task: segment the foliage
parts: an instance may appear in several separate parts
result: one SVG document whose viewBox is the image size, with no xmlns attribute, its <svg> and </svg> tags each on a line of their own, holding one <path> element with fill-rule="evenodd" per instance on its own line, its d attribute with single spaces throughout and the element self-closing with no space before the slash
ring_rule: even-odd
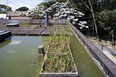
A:
<svg viewBox="0 0 116 77">
<path fill-rule="evenodd" d="M 0 13 L 6 13 L 7 11 L 11 11 L 11 7 L 6 5 L 0 4 Z"/>
<path fill-rule="evenodd" d="M 47 2 L 43 2 L 40 4 L 38 4 L 38 6 L 42 6 L 42 5 L 47 8 L 49 8 L 52 4 L 56 3 L 53 1 L 49 1 Z"/>
<path fill-rule="evenodd" d="M 116 9 L 114 10 L 110 11 L 112 10 L 103 10 L 103 11 L 99 13 L 98 20 L 99 23 L 101 27 L 102 27 L 106 30 L 110 32 L 111 35 L 113 30 L 116 31 Z"/>
<path fill-rule="evenodd" d="M 23 27 L 27 27 L 29 25 L 29 21 L 23 21 L 21 26 Z"/>
<path fill-rule="evenodd" d="M 101 11 L 105 9 L 110 10 L 116 9 L 116 0 L 109 0 L 111 1 L 107 0 L 100 0 L 102 1 L 98 1 L 99 11 Z"/>
<path fill-rule="evenodd" d="M 30 8 L 23 6 L 24 7 L 19 7 L 19 8 L 15 10 L 17 11 L 28 11 L 29 9 Z"/>
<path fill-rule="evenodd" d="M 116 6 L 116 0 L 109 0 L 111 1 L 107 0 L 69 0 L 74 8 L 76 7 L 80 9 L 81 9 L 82 12 L 85 13 L 85 17 L 84 20 L 87 20 L 89 28 L 89 32 L 93 34 L 91 34 L 92 37 L 95 33 L 94 32 L 95 27 L 93 25 L 93 21 L 91 13 L 90 14 L 91 10 L 90 12 L 86 7 L 85 9 L 84 3 L 88 4 L 86 5 L 90 4 L 87 2 L 90 1 L 92 5 L 95 16 L 95 19 L 97 19 L 96 23 L 98 27 L 98 32 L 100 36 L 100 38 L 107 38 L 105 37 L 111 38 L 107 36 L 110 34 L 113 34 L 111 33 L 115 34 L 116 33 L 112 31 L 116 31 L 116 30 L 113 29 L 116 29 L 115 26 L 115 13 L 116 15 L 115 11 L 116 7 L 115 4 Z M 108 35 L 106 35 L 107 33 Z M 108 40 L 110 40 L 109 38 Z"/>
<path fill-rule="evenodd" d="M 100 12 L 98 17 L 98 21 L 101 27 L 107 31 L 112 35 L 112 45 L 115 45 L 115 40 L 116 26 L 116 9 L 112 10 L 104 10 Z"/>
<path fill-rule="evenodd" d="M 40 19 L 39 13 L 35 13 L 37 14 L 31 16 L 33 20 L 34 19 Z"/>
<path fill-rule="evenodd" d="M 0 25 L 0 27 L 6 27 L 6 25 Z"/>
<path fill-rule="evenodd" d="M 69 47 L 65 31 L 63 28 L 64 27 L 59 27 L 60 29 L 60 36 L 58 36 L 58 31 L 57 27 L 55 28 L 56 27 L 51 27 L 50 31 L 51 35 L 50 33 L 51 37 L 51 40 L 49 46 L 48 51 L 46 55 L 45 64 L 43 70 L 43 72 L 75 72 L 74 61 L 73 63 L 72 58 L 70 54 L 70 50 L 69 48 L 71 47 Z M 56 31 L 55 30 L 54 35 L 52 35 L 52 33 L 51 29 L 55 29 Z"/>
</svg>

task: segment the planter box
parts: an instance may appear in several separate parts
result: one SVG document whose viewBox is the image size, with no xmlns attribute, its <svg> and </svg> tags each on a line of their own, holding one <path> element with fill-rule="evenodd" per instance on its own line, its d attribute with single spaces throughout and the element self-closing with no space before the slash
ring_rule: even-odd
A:
<svg viewBox="0 0 116 77">
<path fill-rule="evenodd" d="M 76 68 L 76 65 L 75 68 L 75 72 L 63 72 L 59 73 L 51 72 L 50 73 L 42 72 L 42 70 L 40 71 L 39 76 L 40 77 L 78 77 L 78 72 Z M 44 69 L 44 65 L 43 63 L 43 67 Z"/>
<path fill-rule="evenodd" d="M 45 64 L 45 60 L 46 62 L 47 55 L 45 55 L 44 60 L 42 64 L 42 69 L 41 69 L 39 75 L 39 77 L 78 77 L 78 71 L 77 71 L 75 63 L 74 64 L 75 72 L 44 72 L 42 71 L 43 68 L 44 70 Z M 72 56 L 71 50 L 70 49 L 70 54 L 73 61 L 74 61 L 73 57 Z M 49 46 L 48 47 L 49 49 Z M 48 51 L 47 50 L 47 52 L 48 52 Z M 54 53 L 53 52 L 53 54 L 54 54 Z M 61 54 L 60 53 L 60 55 L 61 55 Z"/>
<path fill-rule="evenodd" d="M 78 72 L 72 73 L 68 72 L 64 73 L 44 73 L 40 72 L 39 77 L 78 77 Z"/>
</svg>

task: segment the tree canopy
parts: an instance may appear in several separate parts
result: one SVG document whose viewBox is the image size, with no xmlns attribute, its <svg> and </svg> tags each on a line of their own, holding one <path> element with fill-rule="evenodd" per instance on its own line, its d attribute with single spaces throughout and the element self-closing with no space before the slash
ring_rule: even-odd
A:
<svg viewBox="0 0 116 77">
<path fill-rule="evenodd" d="M 102 33 L 106 33 L 109 32 L 107 33 L 111 35 L 113 34 L 115 38 L 116 27 L 113 26 L 116 26 L 116 22 L 115 24 L 116 18 L 115 20 L 116 14 L 115 10 L 116 8 L 116 0 L 109 0 L 111 1 L 107 0 L 43 0 L 46 1 L 42 3 L 37 6 L 42 6 L 42 10 L 45 10 L 49 8 L 50 10 L 51 5 L 53 5 L 57 2 L 64 3 L 62 2 L 66 3 L 64 2 L 69 1 L 70 5 L 69 3 L 68 8 L 74 8 L 72 9 L 77 10 L 83 12 L 85 14 L 83 18 L 79 18 L 79 20 L 83 21 L 87 21 L 87 25 L 89 26 L 89 32 L 90 34 L 88 35 L 92 36 L 94 35 L 95 37 L 95 31 L 98 35 L 96 36 L 102 37 L 104 37 L 99 34 L 100 32 L 101 34 L 101 30 L 103 31 Z M 80 25 L 76 24 L 75 27 L 76 25 L 76 27 Z M 43 15 L 41 13 L 41 12 L 39 14 Z M 56 8 L 55 11 L 57 10 Z M 53 14 L 55 14 L 54 12 Z M 103 35 L 105 34 L 102 34 Z"/>
<path fill-rule="evenodd" d="M 114 43 L 115 39 L 116 27 L 116 9 L 112 10 L 104 10 L 100 12 L 98 18 L 99 20 L 98 21 L 101 27 L 107 31 L 112 35 L 112 42 L 113 46 L 115 42 Z"/>
<path fill-rule="evenodd" d="M 11 11 L 12 8 L 11 7 L 6 5 L 0 4 L 0 13 L 6 13 L 7 11 Z"/>
<path fill-rule="evenodd" d="M 24 7 L 19 7 L 19 8 L 15 10 L 17 11 L 28 11 L 29 9 L 30 8 L 23 6 Z"/>
</svg>

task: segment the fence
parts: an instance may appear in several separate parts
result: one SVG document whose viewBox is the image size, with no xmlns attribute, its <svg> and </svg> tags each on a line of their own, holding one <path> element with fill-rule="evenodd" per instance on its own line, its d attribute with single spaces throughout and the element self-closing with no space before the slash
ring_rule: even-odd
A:
<svg viewBox="0 0 116 77">
<path fill-rule="evenodd" d="M 110 77 L 116 77 L 116 64 L 115 64 L 105 55 L 91 42 L 77 29 L 71 24 L 69 24 L 73 31 L 74 31 L 75 35 L 77 35 L 80 40 L 87 49 L 87 51 L 88 49 L 91 55 L 92 53 L 93 57 L 93 59 L 94 57 L 96 61 L 97 59 L 97 63 L 98 62 L 101 64 L 99 65 L 103 67 L 102 71 L 103 71 L 103 69 L 107 76 L 108 75 Z"/>
<path fill-rule="evenodd" d="M 116 55 L 116 52 L 113 51 L 106 47 L 105 45 L 101 44 L 100 43 L 102 51 L 105 49 L 106 50 L 111 54 L 114 55 Z"/>
</svg>

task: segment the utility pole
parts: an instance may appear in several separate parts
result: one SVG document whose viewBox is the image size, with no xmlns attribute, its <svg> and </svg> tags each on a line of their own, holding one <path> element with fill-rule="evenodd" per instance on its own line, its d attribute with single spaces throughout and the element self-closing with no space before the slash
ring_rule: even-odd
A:
<svg viewBox="0 0 116 77">
<path fill-rule="evenodd" d="M 8 14 L 8 6 L 9 2 L 10 1 L 6 0 L 7 7 L 6 8 L 6 17 Z"/>
<path fill-rule="evenodd" d="M 8 6 L 9 2 L 10 1 L 6 0 L 7 7 L 6 8 L 7 13 L 8 11 Z"/>
</svg>

